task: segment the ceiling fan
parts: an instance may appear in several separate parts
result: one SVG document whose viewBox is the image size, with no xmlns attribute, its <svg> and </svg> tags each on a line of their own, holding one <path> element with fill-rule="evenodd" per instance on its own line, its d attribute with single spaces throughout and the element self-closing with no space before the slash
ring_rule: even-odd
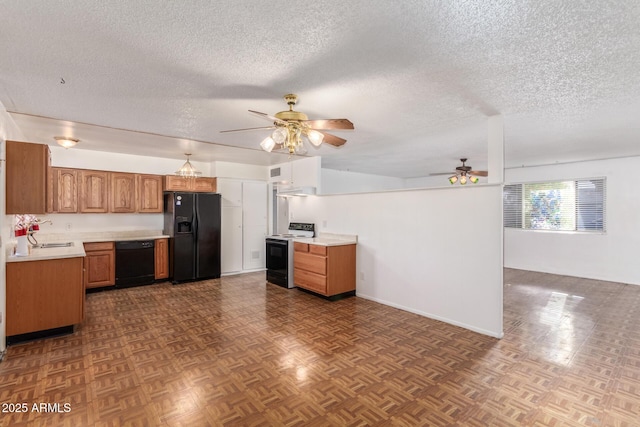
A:
<svg viewBox="0 0 640 427">
<path fill-rule="evenodd" d="M 472 167 L 466 165 L 467 158 L 461 158 L 462 165 L 455 168 L 455 174 L 449 177 L 449 181 L 452 185 L 459 181 L 461 185 L 465 185 L 467 182 L 467 180 L 472 182 L 474 184 L 479 181 L 478 176 L 484 177 L 488 176 L 488 171 L 480 171 L 472 170 Z M 449 175 L 451 172 L 445 172 L 443 173 L 439 173 L 429 174 L 433 176 L 438 175 Z"/>
<path fill-rule="evenodd" d="M 225 133 L 269 129 L 275 129 L 271 135 L 263 140 L 260 145 L 264 151 L 270 152 L 274 149 L 287 148 L 290 154 L 307 154 L 301 137 L 304 136 L 316 147 L 320 146 L 323 142 L 335 146 L 342 146 L 346 140 L 324 131 L 327 130 L 347 130 L 354 129 L 354 124 L 347 119 L 331 119 L 309 120 L 306 114 L 293 110 L 293 106 L 297 103 L 297 94 L 288 94 L 283 97 L 289 106 L 289 110 L 281 111 L 272 116 L 258 111 L 247 110 L 251 113 L 274 123 L 270 126 L 230 130 L 220 131 Z"/>
</svg>

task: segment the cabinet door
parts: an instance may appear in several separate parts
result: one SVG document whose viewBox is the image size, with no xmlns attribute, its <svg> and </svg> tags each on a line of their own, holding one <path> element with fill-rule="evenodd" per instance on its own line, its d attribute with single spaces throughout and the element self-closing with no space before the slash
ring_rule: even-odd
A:
<svg viewBox="0 0 640 427">
<path fill-rule="evenodd" d="M 216 178 L 204 177 L 198 178 L 193 179 L 192 184 L 192 191 L 199 192 L 216 192 Z"/>
<path fill-rule="evenodd" d="M 113 250 L 104 250 L 102 251 L 97 251 L 87 252 L 84 261 L 85 276 L 84 277 L 86 288 L 91 288 L 115 285 L 115 254 Z"/>
<path fill-rule="evenodd" d="M 50 169 L 50 160 L 49 149 L 47 145 L 10 141 L 6 141 L 6 214 L 21 214 L 25 213 L 42 214 L 47 213 L 47 191 L 49 187 L 47 180 Z"/>
<path fill-rule="evenodd" d="M 132 213 L 136 211 L 136 178 L 135 174 L 129 173 L 123 173 L 113 172 L 109 174 L 110 176 L 110 185 L 109 189 L 110 199 L 110 212 L 119 213 Z"/>
<path fill-rule="evenodd" d="M 267 233 L 267 217 L 268 205 L 267 194 L 268 190 L 266 182 L 242 182 L 242 189 L 243 231 L 243 268 L 247 270 L 261 268 L 265 268 L 265 247 L 264 240 Z"/>
<path fill-rule="evenodd" d="M 169 277 L 169 269 L 168 246 L 168 239 L 156 239 L 154 248 L 155 252 L 155 279 L 163 279 Z"/>
<path fill-rule="evenodd" d="M 67 258 L 62 259 L 8 263 L 6 267 L 6 335 L 10 336 L 78 324 L 82 321 L 83 315 L 84 290 L 82 284 L 82 258 Z"/>
<path fill-rule="evenodd" d="M 217 192 L 221 194 L 222 198 L 222 206 L 225 207 L 233 206 L 242 207 L 242 181 L 238 180 L 226 179 L 219 179 L 217 183 Z"/>
<path fill-rule="evenodd" d="M 187 178 L 178 176 L 170 175 L 165 175 L 163 178 L 163 187 L 164 191 L 191 191 L 192 186 L 191 182 L 194 178 Z"/>
<path fill-rule="evenodd" d="M 162 177 L 158 175 L 137 175 L 137 180 L 138 202 L 137 211 L 141 213 L 162 213 L 163 209 L 162 186 Z"/>
<path fill-rule="evenodd" d="M 221 224 L 222 229 L 221 234 L 221 273 L 241 272 L 243 265 L 243 247 L 242 210 L 240 207 L 229 206 L 222 207 Z M 265 246 L 263 238 L 262 246 Z"/>
<path fill-rule="evenodd" d="M 78 171 L 73 169 L 54 168 L 55 190 L 54 211 L 60 213 L 76 213 L 78 210 L 78 192 L 77 179 Z"/>
<path fill-rule="evenodd" d="M 87 213 L 104 213 L 108 212 L 109 205 L 108 200 L 108 172 L 87 170 L 81 170 L 79 173 L 79 188 L 80 212 Z"/>
</svg>

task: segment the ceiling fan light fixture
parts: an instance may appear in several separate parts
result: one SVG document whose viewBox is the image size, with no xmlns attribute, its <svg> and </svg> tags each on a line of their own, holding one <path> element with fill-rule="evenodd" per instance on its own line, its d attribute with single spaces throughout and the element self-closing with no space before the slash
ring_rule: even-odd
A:
<svg viewBox="0 0 640 427">
<path fill-rule="evenodd" d="M 79 141 L 79 140 L 74 138 L 68 137 L 59 136 L 55 136 L 54 138 L 58 144 L 67 149 L 72 147 L 76 145 Z"/>
<path fill-rule="evenodd" d="M 288 131 L 286 127 L 279 127 L 272 133 L 271 137 L 275 143 L 281 145 L 285 143 L 288 137 Z"/>
<path fill-rule="evenodd" d="M 183 177 L 196 177 L 202 174 L 201 173 L 201 172 L 196 170 L 190 162 L 189 158 L 191 154 L 192 153 L 184 153 L 187 157 L 187 159 L 180 169 L 175 172 L 175 175 Z"/>
<path fill-rule="evenodd" d="M 469 181 L 471 181 L 471 183 L 476 184 L 479 180 L 479 178 L 475 176 L 469 176 Z"/>
<path fill-rule="evenodd" d="M 452 185 L 456 183 L 458 180 L 458 176 L 456 175 L 452 175 L 454 176 L 449 177 L 449 181 Z"/>
<path fill-rule="evenodd" d="M 322 143 L 324 136 L 322 133 L 312 129 L 311 129 L 306 132 L 306 135 L 309 140 L 315 147 L 319 147 Z"/>
<path fill-rule="evenodd" d="M 271 152 L 275 146 L 276 144 L 275 140 L 270 136 L 266 138 L 260 143 L 261 148 L 265 151 L 267 152 Z"/>
<path fill-rule="evenodd" d="M 460 183 L 461 185 L 465 185 L 467 183 L 467 179 L 466 175 L 462 175 L 460 178 Z"/>
</svg>

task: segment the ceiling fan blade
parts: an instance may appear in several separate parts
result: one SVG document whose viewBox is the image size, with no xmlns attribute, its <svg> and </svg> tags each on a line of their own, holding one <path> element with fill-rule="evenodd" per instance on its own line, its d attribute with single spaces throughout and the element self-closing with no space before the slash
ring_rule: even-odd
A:
<svg viewBox="0 0 640 427">
<path fill-rule="evenodd" d="M 324 132 L 320 131 L 318 131 L 324 135 L 324 137 L 323 142 L 338 147 L 336 146 L 341 146 L 346 143 L 346 139 L 341 138 L 331 134 Z"/>
<path fill-rule="evenodd" d="M 448 176 L 456 175 L 456 172 L 442 172 L 438 173 L 430 173 L 429 176 L 437 176 L 450 175 Z"/>
<path fill-rule="evenodd" d="M 286 121 L 280 119 L 273 116 L 268 115 L 268 114 L 252 110 L 247 110 L 251 113 L 260 117 L 276 123 L 286 124 Z"/>
<path fill-rule="evenodd" d="M 488 176 L 488 171 L 476 171 L 472 170 L 468 172 L 469 175 L 473 175 L 477 176 L 486 177 Z"/>
<path fill-rule="evenodd" d="M 354 129 L 354 124 L 347 119 L 320 119 L 318 120 L 307 120 L 303 122 L 311 128 L 316 130 L 331 129 Z"/>
<path fill-rule="evenodd" d="M 275 126 L 266 126 L 264 127 L 257 127 L 240 129 L 226 130 L 220 131 L 220 133 L 243 132 L 246 131 L 261 130 L 270 129 L 274 129 L 277 127 Z"/>
</svg>

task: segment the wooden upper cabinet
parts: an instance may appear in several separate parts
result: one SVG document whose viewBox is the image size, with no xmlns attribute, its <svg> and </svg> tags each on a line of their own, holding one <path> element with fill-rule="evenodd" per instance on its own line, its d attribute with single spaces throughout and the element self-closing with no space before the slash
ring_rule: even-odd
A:
<svg viewBox="0 0 640 427">
<path fill-rule="evenodd" d="M 162 176 L 156 175 L 141 175 L 137 175 L 137 192 L 138 196 L 137 211 L 141 213 L 163 213 L 163 191 Z"/>
<path fill-rule="evenodd" d="M 109 180 L 109 173 L 104 171 L 79 170 L 79 190 L 80 212 L 87 213 L 105 213 L 109 211 L 108 192 Z"/>
<path fill-rule="evenodd" d="M 171 175 L 167 175 L 163 177 L 163 187 L 164 191 L 191 191 L 191 186 L 192 186 L 191 182 L 194 178 L 188 178 L 177 176 Z"/>
<path fill-rule="evenodd" d="M 163 184 L 164 191 L 173 191 L 196 192 L 216 192 L 216 178 L 207 177 L 195 178 L 188 178 L 179 176 L 167 175 L 163 177 L 164 179 L 164 186 Z"/>
<path fill-rule="evenodd" d="M 193 181 L 193 190 L 191 191 L 198 192 L 216 192 L 216 178 L 206 177 L 196 178 Z"/>
<path fill-rule="evenodd" d="M 52 209 L 47 209 L 52 199 L 46 196 L 51 186 L 49 181 L 51 172 L 50 151 L 48 145 L 11 141 L 6 141 L 6 214 L 22 214 L 26 213 L 37 214 L 44 214 Z"/>
<path fill-rule="evenodd" d="M 54 187 L 54 202 L 53 211 L 60 213 L 74 213 L 78 212 L 78 171 L 74 169 L 58 168 L 53 168 L 52 171 Z"/>
<path fill-rule="evenodd" d="M 136 175 L 131 173 L 112 172 L 108 175 L 110 176 L 110 186 L 109 190 L 110 198 L 110 212 L 119 213 L 131 213 L 136 212 Z"/>
</svg>

